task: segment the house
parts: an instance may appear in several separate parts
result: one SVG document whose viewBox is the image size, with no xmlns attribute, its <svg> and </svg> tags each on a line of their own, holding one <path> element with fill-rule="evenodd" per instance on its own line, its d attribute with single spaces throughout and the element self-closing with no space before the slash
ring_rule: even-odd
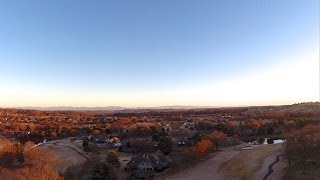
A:
<svg viewBox="0 0 320 180">
<path fill-rule="evenodd" d="M 195 123 L 193 122 L 188 122 L 188 121 L 184 123 L 180 126 L 180 129 L 188 129 L 194 131 L 195 131 Z"/>
<path fill-rule="evenodd" d="M 184 146 L 185 146 L 186 143 L 184 139 L 183 139 L 179 141 L 178 144 L 179 147 Z"/>
<path fill-rule="evenodd" d="M 127 167 L 126 169 L 131 172 L 131 176 L 133 176 L 137 178 L 148 178 L 153 177 L 153 176 L 155 172 L 159 172 L 169 167 L 171 160 L 168 156 L 162 155 L 154 156 L 156 155 L 139 155 L 134 157 L 127 163 Z"/>
<path fill-rule="evenodd" d="M 105 137 L 101 136 L 97 137 L 94 139 L 95 143 L 105 143 L 106 141 Z"/>
<path fill-rule="evenodd" d="M 106 149 L 108 147 L 107 143 L 96 143 L 96 146 L 101 149 Z"/>
<path fill-rule="evenodd" d="M 115 136 L 109 136 L 111 137 L 107 138 L 107 141 L 111 143 L 120 143 L 121 142 L 119 138 Z"/>
<path fill-rule="evenodd" d="M 168 124 L 166 124 L 163 126 L 162 127 L 164 130 L 168 132 L 172 130 L 171 126 L 168 122 Z"/>
<path fill-rule="evenodd" d="M 122 144 L 119 138 L 115 136 L 110 136 L 110 137 L 106 139 L 107 144 L 111 147 L 120 148 L 118 147 L 122 146 Z"/>
<path fill-rule="evenodd" d="M 94 141 L 96 145 L 98 148 L 103 149 L 107 148 L 107 145 L 105 137 L 101 136 L 97 137 L 96 136 L 96 140 L 95 138 Z"/>
<path fill-rule="evenodd" d="M 182 137 L 184 138 L 180 138 L 177 142 L 177 146 L 180 147 L 189 146 L 189 147 L 194 145 L 195 143 L 194 139 L 190 137 L 188 138 L 186 137 Z"/>
</svg>

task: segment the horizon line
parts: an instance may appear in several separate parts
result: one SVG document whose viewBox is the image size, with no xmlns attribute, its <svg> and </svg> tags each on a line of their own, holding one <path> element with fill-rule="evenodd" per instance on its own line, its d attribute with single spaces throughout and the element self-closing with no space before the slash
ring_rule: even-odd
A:
<svg viewBox="0 0 320 180">
<path fill-rule="evenodd" d="M 107 108 L 114 108 L 117 110 L 131 110 L 138 109 L 136 110 L 143 109 L 191 109 L 212 108 L 229 108 L 246 107 L 250 107 L 277 106 L 282 106 L 299 104 L 306 103 L 319 103 L 320 101 L 311 101 L 307 102 L 300 102 L 288 104 L 267 104 L 247 105 L 232 105 L 228 106 L 210 105 L 174 105 L 154 106 L 138 106 L 134 107 L 118 106 L 113 105 L 105 106 L 70 106 L 66 105 L 56 106 L 0 106 L 1 109 L 15 109 L 36 110 L 48 110 L 52 109 L 52 111 L 55 111 L 54 107 L 55 108 L 62 108 L 60 109 L 55 109 L 58 110 L 64 110 L 63 108 L 68 111 L 67 107 L 68 108 L 73 109 L 84 109 L 82 110 L 91 109 L 97 109 L 102 108 L 100 109 Z"/>
</svg>

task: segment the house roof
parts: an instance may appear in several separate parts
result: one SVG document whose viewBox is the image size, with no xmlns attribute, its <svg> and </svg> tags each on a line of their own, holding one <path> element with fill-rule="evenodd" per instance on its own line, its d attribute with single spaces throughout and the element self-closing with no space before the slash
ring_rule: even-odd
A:
<svg viewBox="0 0 320 180">
<path fill-rule="evenodd" d="M 133 169 L 137 167 L 141 162 L 143 158 L 143 155 L 139 155 L 131 158 L 131 160 L 127 163 L 127 167 L 128 166 Z"/>
<path fill-rule="evenodd" d="M 139 156 L 132 157 L 130 161 L 127 164 L 130 168 L 134 169 L 138 167 L 138 166 L 141 162 L 145 161 L 150 163 L 152 167 L 156 168 L 160 168 L 161 165 L 160 164 L 164 162 L 168 162 L 168 158 L 162 155 L 158 156 L 158 158 L 152 155 L 137 155 Z"/>
</svg>

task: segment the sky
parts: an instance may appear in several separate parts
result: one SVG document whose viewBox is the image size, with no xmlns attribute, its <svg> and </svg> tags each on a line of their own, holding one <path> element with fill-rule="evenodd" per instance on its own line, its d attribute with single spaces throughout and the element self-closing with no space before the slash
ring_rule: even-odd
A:
<svg viewBox="0 0 320 180">
<path fill-rule="evenodd" d="M 234 106 L 290 104 L 300 102 L 319 101 L 319 90 L 319 0 L 196 0 L 164 0 L 160 1 L 144 0 L 110 0 L 106 1 L 72 0 L 42 1 L 2 0 L 0 4 L 0 107 L 41 106 L 86 106 L 91 107 L 112 106 L 141 107 L 177 105 L 212 106 Z"/>
</svg>

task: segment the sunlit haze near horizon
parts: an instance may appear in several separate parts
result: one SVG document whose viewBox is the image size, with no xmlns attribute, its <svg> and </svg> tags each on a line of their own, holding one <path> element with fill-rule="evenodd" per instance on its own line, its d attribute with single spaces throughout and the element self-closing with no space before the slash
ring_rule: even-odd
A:
<svg viewBox="0 0 320 180">
<path fill-rule="evenodd" d="M 244 0 L 212 1 L 206 0 L 194 1 L 184 0 L 172 1 L 168 0 L 160 1 L 82 1 L 0 1 L 0 107 L 43 106 L 73 106 L 100 107 L 104 106 L 147 107 L 179 105 L 208 106 L 234 106 L 291 104 L 300 102 L 319 101 L 320 91 L 319 66 L 319 0 L 270 0 L 266 1 Z"/>
</svg>

